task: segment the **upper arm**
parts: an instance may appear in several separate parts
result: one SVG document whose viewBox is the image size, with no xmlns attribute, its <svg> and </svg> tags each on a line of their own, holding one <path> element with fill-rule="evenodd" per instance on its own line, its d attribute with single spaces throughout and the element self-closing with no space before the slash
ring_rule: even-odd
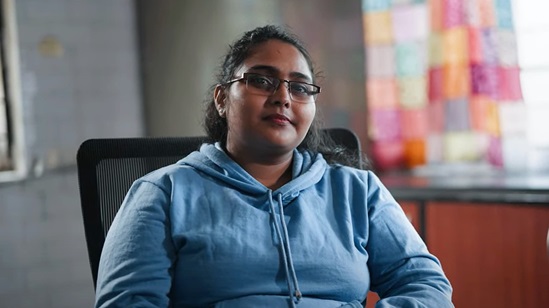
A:
<svg viewBox="0 0 549 308">
<path fill-rule="evenodd" d="M 102 252 L 99 268 L 96 295 L 96 306 L 123 307 L 135 306 L 138 302 L 140 307 L 167 307 L 169 303 L 169 295 L 172 278 L 172 269 L 175 258 L 175 250 L 171 239 L 169 213 L 170 197 L 168 193 L 152 183 L 144 181 L 137 181 L 132 187 L 128 193 L 108 232 Z"/>
<path fill-rule="evenodd" d="M 428 250 L 425 244 L 405 215 L 402 209 L 379 180 L 372 175 L 369 186 L 371 190 L 368 195 L 370 220 L 369 229 L 369 237 L 367 248 L 369 255 L 368 265 L 370 270 L 371 280 L 371 289 L 379 294 L 381 300 L 378 305 L 382 307 L 384 303 L 399 306 L 405 303 L 414 307 L 451 307 L 451 287 L 443 272 L 439 262 Z"/>
</svg>

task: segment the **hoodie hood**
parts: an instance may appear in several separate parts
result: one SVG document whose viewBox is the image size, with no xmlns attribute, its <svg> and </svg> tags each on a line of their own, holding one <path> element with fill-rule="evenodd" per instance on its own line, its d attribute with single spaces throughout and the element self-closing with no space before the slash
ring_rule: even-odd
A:
<svg viewBox="0 0 549 308">
<path fill-rule="evenodd" d="M 192 153 L 178 162 L 178 164 L 188 165 L 202 172 L 227 184 L 227 185 L 247 194 L 254 195 L 263 196 L 271 190 L 258 181 L 228 156 L 218 143 L 215 144 L 202 144 L 200 150 Z M 300 191 L 316 184 L 322 177 L 327 168 L 327 164 L 321 154 L 312 154 L 308 152 L 302 152 L 294 150 L 292 166 L 292 180 L 275 191 L 276 195 L 281 194 L 283 203 L 286 204 L 298 195 Z"/>
</svg>

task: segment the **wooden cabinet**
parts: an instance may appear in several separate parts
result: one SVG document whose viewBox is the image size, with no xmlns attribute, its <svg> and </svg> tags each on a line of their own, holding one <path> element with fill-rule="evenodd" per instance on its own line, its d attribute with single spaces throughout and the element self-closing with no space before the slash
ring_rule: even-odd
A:
<svg viewBox="0 0 549 308">
<path fill-rule="evenodd" d="M 456 307 L 549 307 L 549 259 L 547 247 L 547 237 L 549 225 L 549 206 L 516 205 L 500 204 L 443 202 L 428 202 L 425 206 L 425 238 L 430 251 L 439 258 L 446 273 L 454 288 L 453 300 Z"/>
<path fill-rule="evenodd" d="M 429 249 L 441 262 L 444 270 L 454 288 L 453 301 L 456 307 L 478 308 L 483 307 L 549 307 L 549 249 L 548 245 L 549 219 L 549 205 L 507 204 L 459 202 L 400 202 L 404 210 L 416 229 L 423 237 Z M 373 308 L 378 299 L 376 293 L 369 293 L 366 308 Z"/>
</svg>

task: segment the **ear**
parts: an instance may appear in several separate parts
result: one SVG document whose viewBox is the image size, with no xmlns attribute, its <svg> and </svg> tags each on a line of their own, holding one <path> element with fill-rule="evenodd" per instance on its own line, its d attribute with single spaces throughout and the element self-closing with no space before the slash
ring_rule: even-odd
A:
<svg viewBox="0 0 549 308">
<path fill-rule="evenodd" d="M 217 85 L 214 90 L 214 102 L 217 110 L 220 116 L 223 118 L 225 117 L 226 107 L 226 95 L 225 88 L 221 85 Z"/>
</svg>

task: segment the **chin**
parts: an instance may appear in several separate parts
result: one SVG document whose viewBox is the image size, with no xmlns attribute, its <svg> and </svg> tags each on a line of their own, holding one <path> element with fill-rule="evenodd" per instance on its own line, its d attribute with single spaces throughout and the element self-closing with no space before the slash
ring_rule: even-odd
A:
<svg viewBox="0 0 549 308">
<path fill-rule="evenodd" d="M 301 142 L 304 137 L 299 134 L 300 133 L 293 126 L 289 127 L 284 127 L 281 130 L 280 127 L 273 129 L 271 126 L 269 129 L 258 131 L 258 141 L 265 146 L 272 148 L 278 148 L 288 150 L 292 150 L 298 146 Z"/>
</svg>

